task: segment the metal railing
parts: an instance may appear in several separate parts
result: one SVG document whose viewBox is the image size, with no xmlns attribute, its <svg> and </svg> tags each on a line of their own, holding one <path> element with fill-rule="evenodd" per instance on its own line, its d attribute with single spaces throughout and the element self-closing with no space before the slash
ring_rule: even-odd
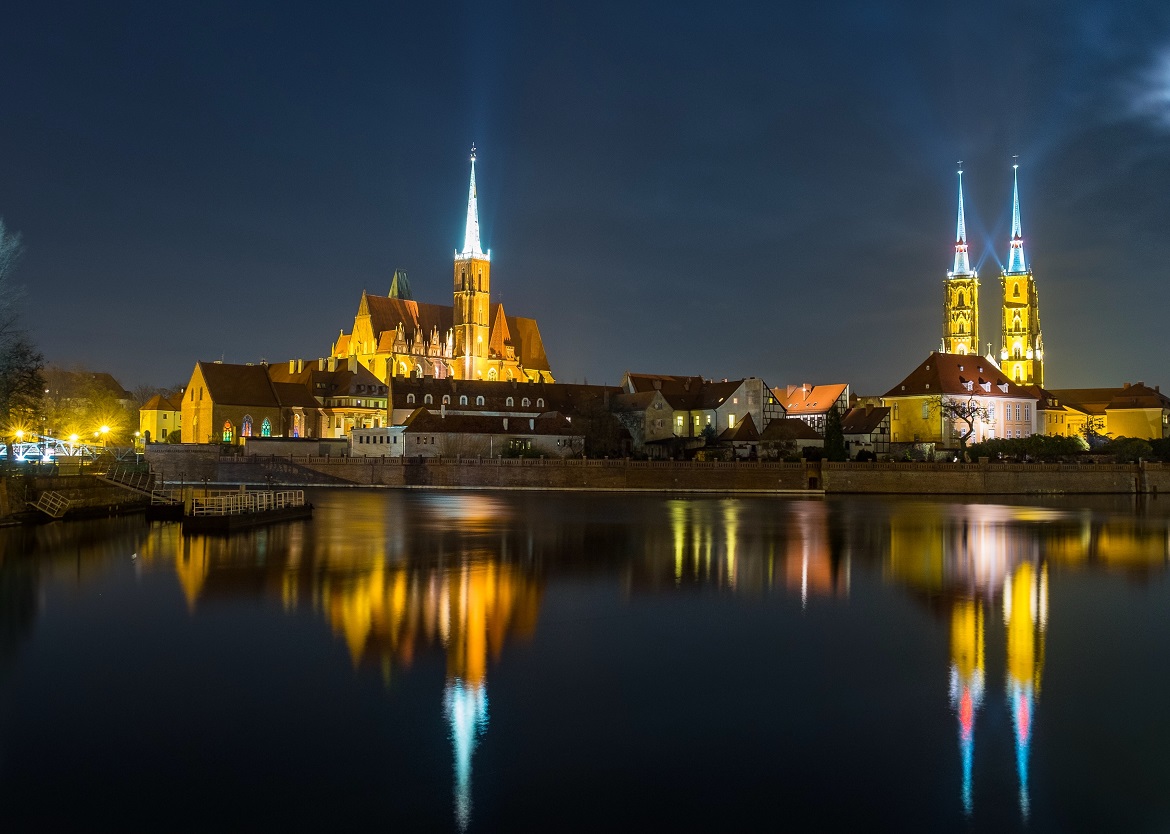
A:
<svg viewBox="0 0 1170 834">
<path fill-rule="evenodd" d="M 221 492 L 193 498 L 191 514 L 195 516 L 217 516 L 255 513 L 304 506 L 304 490 L 285 490 L 272 492 L 264 491 L 245 492 L 235 491 Z"/>
</svg>

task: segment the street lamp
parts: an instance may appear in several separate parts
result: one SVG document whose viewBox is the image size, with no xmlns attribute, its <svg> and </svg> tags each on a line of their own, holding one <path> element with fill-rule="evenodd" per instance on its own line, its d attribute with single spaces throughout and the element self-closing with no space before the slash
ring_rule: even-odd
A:
<svg viewBox="0 0 1170 834">
<path fill-rule="evenodd" d="M 109 428 L 108 425 L 102 425 L 99 430 L 99 433 L 101 437 L 103 449 L 107 444 L 107 436 L 109 432 Z"/>
</svg>

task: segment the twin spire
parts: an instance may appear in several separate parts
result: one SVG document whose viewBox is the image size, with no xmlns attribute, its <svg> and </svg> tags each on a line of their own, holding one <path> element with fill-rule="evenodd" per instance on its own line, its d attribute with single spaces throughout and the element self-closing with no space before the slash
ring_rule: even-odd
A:
<svg viewBox="0 0 1170 834">
<path fill-rule="evenodd" d="M 957 226 L 953 275 L 970 275 L 971 271 L 969 263 L 968 248 L 966 237 L 962 182 L 962 168 L 958 172 L 958 205 Z"/>
<path fill-rule="evenodd" d="M 465 240 L 461 256 L 488 259 L 490 254 L 484 252 L 481 247 L 475 176 L 476 149 L 473 143 L 470 156 L 471 168 L 468 203 L 465 230 Z"/>
<path fill-rule="evenodd" d="M 1008 265 L 1005 274 L 1023 274 L 1027 272 L 1025 263 L 1018 191 L 1018 164 L 1013 166 L 1013 204 L 1012 227 Z M 958 207 L 954 267 L 951 275 L 973 275 L 970 265 L 965 224 L 964 205 L 962 185 L 962 168 L 958 172 L 959 183 L 958 188 Z"/>
</svg>

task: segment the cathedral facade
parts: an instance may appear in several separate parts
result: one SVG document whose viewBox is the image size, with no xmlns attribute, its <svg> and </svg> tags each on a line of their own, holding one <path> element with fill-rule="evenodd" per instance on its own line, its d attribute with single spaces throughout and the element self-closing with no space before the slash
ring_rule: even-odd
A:
<svg viewBox="0 0 1170 834">
<path fill-rule="evenodd" d="M 454 283 L 452 306 L 415 301 L 405 272 L 396 271 L 386 296 L 363 292 L 351 332 L 342 331 L 330 350 L 333 357 L 354 357 L 385 383 L 396 377 L 471 379 L 489 381 L 555 382 L 535 319 L 506 315 L 502 304 L 490 302 L 491 254 L 481 248 L 475 175 L 475 148 L 471 155 L 471 172 L 463 249 L 454 255 Z"/>
<path fill-rule="evenodd" d="M 1038 292 L 1032 271 L 1027 268 L 1024 254 L 1018 190 L 1018 166 L 1014 166 L 1012 229 L 1007 266 L 1001 270 L 1001 345 L 997 364 L 1012 382 L 1020 386 L 1044 386 L 1044 351 L 1039 319 Z M 980 355 L 978 294 L 979 284 L 977 272 L 971 268 L 966 234 L 961 169 L 959 175 L 957 229 L 953 269 L 946 274 L 944 291 L 942 354 Z M 995 361 L 988 343 L 988 358 Z"/>
</svg>

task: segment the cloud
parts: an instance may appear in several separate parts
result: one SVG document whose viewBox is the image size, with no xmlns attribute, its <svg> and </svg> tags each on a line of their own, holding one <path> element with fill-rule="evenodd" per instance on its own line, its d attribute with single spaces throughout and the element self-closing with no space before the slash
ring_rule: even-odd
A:
<svg viewBox="0 0 1170 834">
<path fill-rule="evenodd" d="M 1137 83 L 1133 85 L 1132 100 L 1133 113 L 1152 122 L 1165 129 L 1170 130 L 1170 47 L 1166 47 L 1139 76 Z"/>
</svg>

